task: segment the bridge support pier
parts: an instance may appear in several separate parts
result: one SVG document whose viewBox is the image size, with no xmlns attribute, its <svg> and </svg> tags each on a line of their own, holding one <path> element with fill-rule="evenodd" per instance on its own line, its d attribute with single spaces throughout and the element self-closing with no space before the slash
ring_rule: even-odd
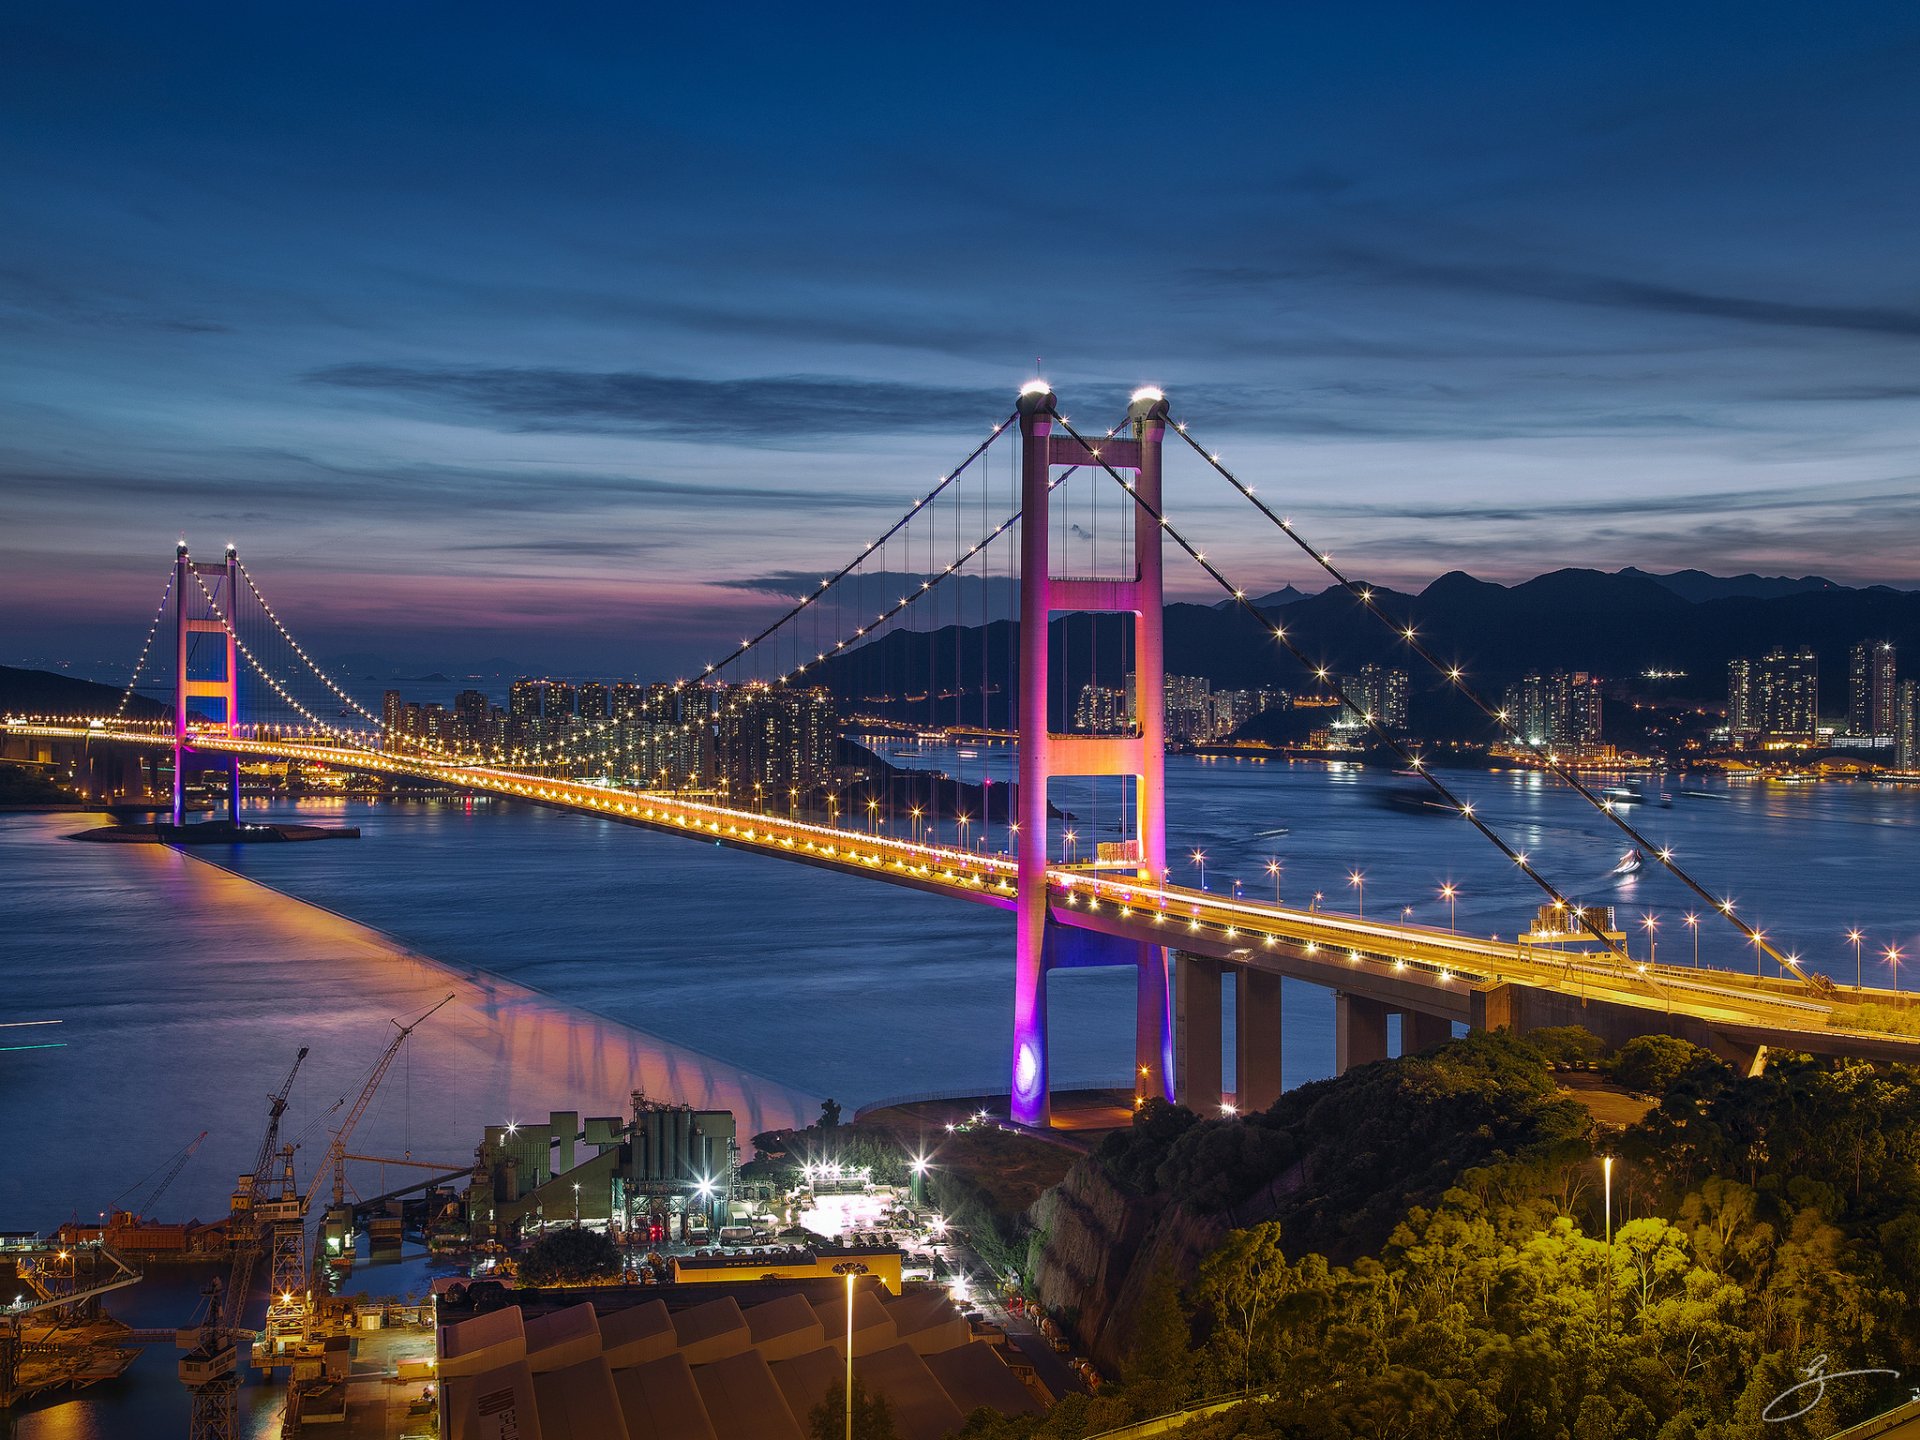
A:
<svg viewBox="0 0 1920 1440">
<path fill-rule="evenodd" d="M 1223 1047 L 1222 964 L 1215 959 L 1178 952 L 1175 957 L 1175 1099 L 1205 1116 L 1214 1112 L 1222 1102 Z"/>
<path fill-rule="evenodd" d="M 1337 990 L 1335 1019 L 1336 1035 L 1336 1074 L 1344 1074 L 1351 1068 L 1387 1058 L 1387 1019 L 1390 1007 L 1380 1002 Z"/>
<path fill-rule="evenodd" d="M 1241 967 L 1236 974 L 1236 1045 L 1235 1104 L 1241 1113 L 1266 1110 L 1282 1094 L 1282 981 L 1280 975 Z"/>
<path fill-rule="evenodd" d="M 1452 1023 L 1444 1017 L 1416 1011 L 1402 1010 L 1401 1015 L 1400 1054 L 1404 1056 L 1416 1054 L 1444 1043 L 1453 1037 Z"/>
</svg>

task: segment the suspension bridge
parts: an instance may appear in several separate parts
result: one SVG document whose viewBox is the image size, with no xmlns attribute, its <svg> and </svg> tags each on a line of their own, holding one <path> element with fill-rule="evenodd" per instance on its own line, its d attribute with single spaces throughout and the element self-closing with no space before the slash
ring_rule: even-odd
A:
<svg viewBox="0 0 1920 1440">
<path fill-rule="evenodd" d="M 231 545 L 218 563 L 195 561 L 182 542 L 130 681 L 113 715 L 6 717 L 0 741 L 12 755 L 48 759 L 77 747 L 172 753 L 172 823 L 185 823 L 190 771 L 216 772 L 237 822 L 242 765 L 270 761 L 419 781 L 535 803 L 1013 912 L 1009 1106 L 1018 1123 L 1052 1124 L 1047 976 L 1060 968 L 1120 965 L 1136 972 L 1135 1092 L 1208 1108 L 1225 1102 L 1223 986 L 1235 988 L 1233 1105 L 1261 1109 L 1279 1096 L 1282 978 L 1332 989 L 1339 1069 L 1386 1057 L 1393 1014 L 1405 1054 L 1449 1038 L 1455 1025 L 1522 1030 L 1578 1023 L 1615 1042 L 1650 1031 L 1682 1035 L 1752 1069 L 1771 1047 L 1879 1061 L 1920 1061 L 1920 1036 L 1901 1033 L 1916 997 L 1863 984 L 1842 988 L 1774 944 L 1551 748 L 1535 741 L 1366 584 L 1349 576 L 1171 415 L 1158 389 L 1138 390 L 1117 425 L 1089 435 L 1072 426 L 1046 382 L 1030 382 L 1004 420 L 889 527 L 721 658 L 587 722 L 458 745 L 401 738 L 302 647 Z M 1251 622 L 1261 643 L 1311 676 L 1413 776 L 1538 894 L 1541 921 L 1509 942 L 1232 896 L 1174 883 L 1166 852 L 1164 562 L 1168 541 Z M 1577 902 L 1328 669 L 1171 520 L 1163 493 L 1169 436 L 1248 506 L 1248 515 L 1352 596 L 1358 621 L 1378 628 L 1431 676 L 1625 838 L 1754 953 L 1756 974 L 1637 961 L 1599 908 Z M 657 763 L 676 740 L 714 726 L 729 677 L 792 693 L 821 685 L 881 705 L 892 720 L 1017 735 L 1017 770 L 996 846 L 983 808 L 977 839 L 960 812 L 952 845 L 915 809 L 911 839 L 842 811 L 837 797 L 780 815 Z M 1051 799 L 1058 784 L 1106 795 L 1117 839 L 1081 861 Z M 173 667 L 171 722 L 127 713 L 171 615 Z M 1123 697 L 1109 723 L 1075 730 L 1066 720 L 1066 674 L 1076 666 L 1091 687 Z"/>
</svg>

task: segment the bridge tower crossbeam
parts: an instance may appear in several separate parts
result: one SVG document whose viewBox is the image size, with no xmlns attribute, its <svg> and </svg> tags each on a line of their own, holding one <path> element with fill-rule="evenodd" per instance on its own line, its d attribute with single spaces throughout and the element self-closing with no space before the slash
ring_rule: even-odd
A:
<svg viewBox="0 0 1920 1440">
<path fill-rule="evenodd" d="M 1012 1119 L 1040 1127 L 1051 1123 L 1046 977 L 1083 934 L 1049 922 L 1048 855 L 1049 781 L 1059 777 L 1131 777 L 1137 852 L 1131 857 L 1138 876 L 1157 883 L 1165 878 L 1163 574 L 1159 526 L 1135 525 L 1132 577 L 1093 579 L 1055 578 L 1050 550 L 1050 502 L 1056 469 L 1105 465 L 1134 474 L 1138 494 L 1157 510 L 1161 500 L 1162 446 L 1168 411 L 1160 391 L 1145 388 L 1133 396 L 1125 431 L 1091 446 L 1056 425 L 1055 397 L 1045 381 L 1025 386 L 1018 405 L 1022 442 L 1021 576 L 1016 971 L 1011 1096 Z M 1054 733 L 1049 723 L 1050 617 L 1066 611 L 1131 613 L 1134 625 L 1134 666 L 1128 701 L 1135 724 L 1127 735 L 1097 736 Z M 1138 1091 L 1173 1098 L 1173 1032 L 1167 951 L 1159 945 L 1127 943 L 1117 962 L 1134 964 L 1137 975 L 1135 1069 Z M 1114 947 L 1108 947 L 1100 963 L 1114 963 Z"/>
<path fill-rule="evenodd" d="M 174 759 L 171 818 L 175 828 L 184 824 L 186 758 L 193 748 L 190 727 L 191 702 L 196 698 L 218 699 L 223 705 L 222 722 L 231 735 L 238 723 L 238 657 L 235 631 L 239 574 L 236 547 L 229 545 L 220 564 L 193 562 L 184 539 L 177 547 L 175 584 L 176 660 Z M 223 655 L 221 677 L 194 680 L 189 673 L 192 638 L 197 634 L 220 635 Z M 224 598 L 227 614 L 196 615 L 190 595 L 197 577 L 217 577 L 225 586 L 213 593 Z M 229 822 L 238 824 L 240 790 L 238 753 L 229 753 L 224 760 L 227 778 Z"/>
</svg>

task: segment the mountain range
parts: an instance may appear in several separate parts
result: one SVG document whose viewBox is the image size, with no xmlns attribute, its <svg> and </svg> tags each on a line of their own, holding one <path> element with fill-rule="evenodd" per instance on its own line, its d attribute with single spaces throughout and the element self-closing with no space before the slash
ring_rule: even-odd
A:
<svg viewBox="0 0 1920 1440">
<path fill-rule="evenodd" d="M 1422 693 L 1446 689 L 1410 652 L 1396 631 L 1410 622 L 1426 646 L 1496 697 L 1504 685 L 1533 671 L 1582 670 L 1625 682 L 1655 670 L 1669 677 L 1641 684 L 1652 694 L 1707 703 L 1724 702 L 1729 659 L 1808 647 L 1819 656 L 1822 714 L 1844 714 L 1847 702 L 1849 648 L 1860 640 L 1889 641 L 1903 654 L 1902 678 L 1920 675 L 1920 592 L 1843 586 L 1821 578 L 1715 577 L 1693 570 L 1664 575 L 1565 568 L 1509 587 L 1450 571 L 1415 595 L 1377 587 L 1374 601 L 1395 621 L 1392 630 L 1367 614 L 1353 596 L 1336 586 L 1308 596 L 1290 586 L 1256 602 L 1314 664 L 1339 672 L 1372 662 L 1410 671 L 1417 729 Z M 947 720 L 986 708 L 1003 725 L 1007 707 L 991 695 L 985 708 L 978 697 L 984 642 L 988 685 L 1002 698 L 1010 692 L 1011 640 L 1006 621 L 990 626 L 892 633 L 822 668 L 823 682 L 846 699 L 917 695 L 919 709 L 901 708 L 902 719 Z M 1177 603 L 1166 607 L 1167 669 L 1172 674 L 1203 676 L 1216 688 L 1313 689 L 1313 677 L 1251 615 L 1228 605 Z M 1054 723 L 1060 724 L 1083 683 L 1120 684 L 1128 665 L 1127 627 L 1116 617 L 1056 617 Z M 930 680 L 934 691 L 971 693 L 971 701 L 925 702 Z"/>
</svg>

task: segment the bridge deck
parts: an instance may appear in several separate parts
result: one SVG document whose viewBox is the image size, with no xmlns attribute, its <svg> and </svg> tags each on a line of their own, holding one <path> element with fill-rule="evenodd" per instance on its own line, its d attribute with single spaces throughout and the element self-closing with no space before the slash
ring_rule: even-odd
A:
<svg viewBox="0 0 1920 1440">
<path fill-rule="evenodd" d="M 1601 951 L 1479 939 L 1429 927 L 1368 921 L 1070 867 L 1050 869 L 1053 917 L 1060 923 L 1354 991 L 1452 1019 L 1470 1019 L 1473 991 L 1508 985 L 1689 1018 L 1754 1044 L 1920 1062 L 1920 1038 L 1834 1025 L 1835 1005 L 1786 982 L 1770 982 L 1722 970 L 1625 964 Z M 228 737 L 225 733 L 197 735 L 195 750 L 322 764 L 364 772 L 407 776 L 601 816 L 615 821 L 1001 908 L 1013 907 L 1016 862 L 1009 856 L 970 852 L 604 784 L 305 740 Z M 171 747 L 172 735 L 124 725 L 86 726 L 8 720 L 5 732 L 48 739 L 76 739 Z M 1848 1002 L 1907 1005 L 1917 997 L 1870 987 L 1842 992 Z"/>
</svg>

